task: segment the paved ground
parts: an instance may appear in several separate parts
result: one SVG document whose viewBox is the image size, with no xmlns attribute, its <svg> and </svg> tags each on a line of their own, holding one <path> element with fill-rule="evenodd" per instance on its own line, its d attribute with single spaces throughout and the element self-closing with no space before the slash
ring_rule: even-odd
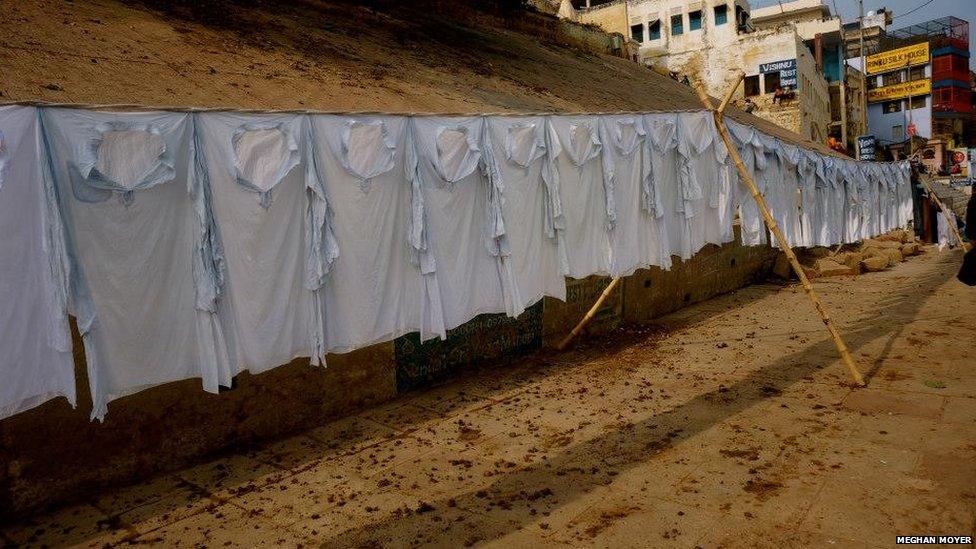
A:
<svg viewBox="0 0 976 549">
<path fill-rule="evenodd" d="M 832 346 L 799 288 L 759 285 L 682 311 L 641 332 L 623 331 L 564 354 L 540 354 L 516 365 L 484 372 L 295 437 L 111 493 L 93 494 L 91 501 L 1 532 L 6 542 L 97 545 L 126 541 L 184 546 L 322 545 L 328 547 L 427 545 L 450 547 L 479 544 L 510 548 L 573 545 L 609 547 L 646 546 L 891 546 L 896 534 L 974 534 L 976 524 L 976 291 L 953 280 L 959 254 L 930 252 L 886 272 L 817 282 L 858 360 L 871 377 L 868 389 L 852 390 Z"/>
</svg>

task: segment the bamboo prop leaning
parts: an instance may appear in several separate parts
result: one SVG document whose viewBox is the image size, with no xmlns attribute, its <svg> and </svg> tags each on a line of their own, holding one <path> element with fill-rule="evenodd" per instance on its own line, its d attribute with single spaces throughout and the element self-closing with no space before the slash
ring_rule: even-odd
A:
<svg viewBox="0 0 976 549">
<path fill-rule="evenodd" d="M 609 284 L 603 291 L 594 304 L 588 311 L 581 321 L 577 324 L 569 334 L 557 344 L 555 348 L 560 351 L 564 350 L 574 338 L 580 334 L 586 326 L 592 319 L 603 303 L 609 296 L 620 282 L 620 277 L 614 277 Z"/>
<path fill-rule="evenodd" d="M 724 111 L 731 99 L 733 94 L 743 80 L 744 74 L 740 72 L 717 110 L 699 80 L 694 86 L 703 105 L 713 113 L 717 130 L 724 142 L 729 154 L 735 165 L 741 181 L 746 185 L 757 204 L 767 226 L 774 236 L 782 252 L 786 255 L 804 290 L 832 337 L 834 343 L 843 361 L 847 366 L 857 386 L 865 386 L 864 380 L 842 338 L 830 319 L 822 302 L 810 283 L 795 254 L 787 242 L 780 228 L 773 217 L 764 198 L 747 170 L 729 133 L 724 121 Z"/>
<path fill-rule="evenodd" d="M 925 188 L 928 194 L 940 209 L 947 223 L 952 230 L 959 244 L 959 248 L 963 251 L 967 251 L 968 247 L 966 243 L 962 238 L 957 225 L 942 202 L 931 187 L 928 175 L 919 173 L 919 180 Z"/>
</svg>

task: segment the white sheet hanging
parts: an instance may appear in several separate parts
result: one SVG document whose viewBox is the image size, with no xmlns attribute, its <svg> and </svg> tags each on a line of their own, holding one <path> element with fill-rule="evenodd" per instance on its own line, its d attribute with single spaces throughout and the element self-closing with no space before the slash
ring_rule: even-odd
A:
<svg viewBox="0 0 976 549">
<path fill-rule="evenodd" d="M 67 314 L 67 269 L 62 226 L 54 190 L 43 175 L 48 166 L 41 139 L 37 111 L 34 107 L 0 106 L 0 243 L 0 380 L 0 420 L 63 395 L 73 407 L 76 401 L 75 379 Z"/>
<path fill-rule="evenodd" d="M 677 168 L 678 126 L 677 114 L 672 113 L 656 113 L 643 116 L 647 135 L 645 156 L 650 159 L 646 166 L 650 171 L 645 175 L 643 200 L 645 213 L 653 219 L 652 223 L 656 224 L 655 230 L 659 241 L 658 260 L 650 264 L 667 269 L 672 265 L 672 256 L 678 253 L 674 243 L 679 237 L 678 224 L 684 222 L 683 214 L 679 210 L 679 184 Z M 654 252 L 652 247 L 651 252 L 652 257 Z"/>
<path fill-rule="evenodd" d="M 219 230 L 227 268 L 227 279 L 220 313 L 232 351 L 232 375 L 247 370 L 256 373 L 285 364 L 297 357 L 306 356 L 316 365 L 323 354 L 321 315 L 317 294 L 320 284 L 318 266 L 313 264 L 312 249 L 326 247 L 328 260 L 320 269 L 326 273 L 337 252 L 333 238 L 312 242 L 313 236 L 330 231 L 312 227 L 313 201 L 322 200 L 319 183 L 307 159 L 307 148 L 310 144 L 306 118 L 298 115 L 245 115 L 229 113 L 196 114 L 201 173 L 209 183 L 213 198 L 213 213 Z"/>
<path fill-rule="evenodd" d="M 885 209 L 884 218 L 884 232 L 890 231 L 902 226 L 900 219 L 899 187 L 901 179 L 900 171 L 895 163 L 887 163 L 882 166 L 882 170 L 884 174 L 884 179 L 885 201 L 883 205 Z"/>
<path fill-rule="evenodd" d="M 820 163 L 816 174 L 815 193 L 817 197 L 815 209 L 818 213 L 819 228 L 815 229 L 820 238 L 817 245 L 826 246 L 833 246 L 844 242 L 845 212 L 846 197 L 844 183 L 844 176 L 841 159 L 817 155 Z"/>
<path fill-rule="evenodd" d="M 408 167 L 408 172 L 413 172 L 422 192 L 429 246 L 436 264 L 437 281 L 446 329 L 452 329 L 483 313 L 507 313 L 514 317 L 521 313 L 521 298 L 517 297 L 502 211 L 503 185 L 485 136 L 486 124 L 483 117 L 419 117 L 411 120 L 411 142 L 416 152 L 415 170 Z"/>
<path fill-rule="evenodd" d="M 823 171 L 819 156 L 802 149 L 798 149 L 798 163 L 796 167 L 796 174 L 800 195 L 800 226 L 802 246 L 814 246 L 821 245 L 824 240 L 822 230 L 824 213 L 819 206 L 818 184 L 823 186 Z"/>
<path fill-rule="evenodd" d="M 907 161 L 903 161 L 897 164 L 899 173 L 898 200 L 899 204 L 898 209 L 899 227 L 906 227 L 914 218 L 914 214 L 913 195 L 910 163 Z M 975 173 L 972 177 L 976 177 Z"/>
<path fill-rule="evenodd" d="M 837 159 L 835 163 L 835 169 L 844 186 L 844 206 L 843 210 L 844 224 L 844 242 L 851 243 L 861 241 L 861 217 L 859 204 L 860 200 L 858 180 L 860 175 L 857 165 L 853 160 L 843 160 Z"/>
<path fill-rule="evenodd" d="M 615 210 L 612 195 L 608 195 L 602 161 L 603 146 L 599 137 L 599 116 L 552 116 L 550 120 L 559 140 L 562 151 L 557 160 L 557 170 L 560 182 L 560 197 L 566 221 L 565 238 L 569 276 L 578 279 L 595 274 L 606 275 L 611 274 L 611 256 L 610 231 L 615 221 Z"/>
<path fill-rule="evenodd" d="M 44 129 L 54 162 L 54 170 L 72 256 L 72 303 L 85 344 L 93 402 L 93 418 L 103 418 L 108 402 L 146 387 L 189 378 L 201 377 L 204 389 L 215 393 L 220 383 L 230 383 L 231 370 L 220 325 L 214 317 L 222 286 L 222 258 L 209 211 L 206 188 L 192 173 L 195 159 L 191 115 L 183 113 L 110 113 L 51 108 L 43 111 Z"/>
<path fill-rule="evenodd" d="M 559 192 L 560 188 L 556 162 L 562 152 L 557 135 L 545 117 L 499 117 L 488 117 L 492 150 L 504 187 L 502 210 L 508 241 L 511 247 L 511 260 L 521 307 L 528 307 L 546 295 L 564 300 L 566 295 L 565 275 L 568 268 L 564 238 L 565 222 Z"/>
<path fill-rule="evenodd" d="M 937 212 L 937 227 L 938 249 L 941 250 L 947 247 L 951 247 L 959 245 L 955 236 L 955 232 L 949 222 L 956 224 L 956 216 L 951 210 L 947 212 L 949 218 L 947 221 L 947 216 L 942 212 Z"/>
<path fill-rule="evenodd" d="M 727 187 L 729 175 L 725 148 L 719 144 L 712 113 L 708 111 L 678 113 L 678 176 L 679 190 L 678 211 L 682 213 L 683 221 L 678 224 L 678 251 L 681 259 L 689 259 L 707 243 L 720 244 L 730 241 L 732 237 L 731 219 L 729 215 L 730 193 Z"/>
<path fill-rule="evenodd" d="M 789 246 L 794 247 L 802 245 L 801 228 L 799 210 L 799 192 L 797 182 L 798 149 L 770 136 L 763 135 L 765 149 L 767 156 L 767 165 L 761 176 L 765 178 L 765 195 L 770 211 L 780 228 Z"/>
<path fill-rule="evenodd" d="M 656 203 L 660 199 L 654 197 L 651 158 L 648 148 L 648 136 L 641 116 L 620 115 L 602 117 L 599 132 L 604 148 L 602 152 L 605 176 L 609 181 L 608 190 L 612 193 L 615 206 L 615 222 L 610 232 L 611 254 L 611 272 L 613 276 L 628 276 L 638 269 L 653 265 L 670 269 L 670 257 L 662 253 L 662 239 L 660 234 Z"/>
<path fill-rule="evenodd" d="M 863 162 L 859 164 L 860 173 L 859 184 L 859 192 L 861 199 L 862 233 L 862 238 L 870 238 L 880 234 L 880 201 L 879 192 L 881 183 L 878 177 L 874 164 L 869 162 Z"/>
<path fill-rule="evenodd" d="M 331 211 L 332 225 L 341 253 L 324 288 L 326 341 L 329 352 L 345 352 L 398 337 L 409 332 L 420 331 L 424 339 L 444 334 L 441 308 L 438 290 L 428 294 L 428 286 L 437 289 L 432 257 L 420 261 L 423 246 L 411 248 L 411 235 L 414 203 L 417 207 L 418 235 L 423 233 L 422 190 L 413 190 L 405 175 L 408 119 L 394 116 L 311 116 L 315 138 L 316 163 L 322 176 Z M 428 269 L 424 275 L 420 270 L 423 263 Z"/>
<path fill-rule="evenodd" d="M 736 122 L 726 117 L 725 122 L 732 138 L 735 143 L 747 172 L 752 178 L 760 193 L 765 193 L 765 177 L 761 176 L 767 165 L 767 157 L 765 153 L 764 140 L 760 137 L 760 133 L 754 127 Z M 738 182 L 737 189 L 741 228 L 741 240 L 743 245 L 750 246 L 764 245 L 769 242 L 765 223 L 755 200 L 751 195 L 745 183 L 737 178 Z"/>
</svg>

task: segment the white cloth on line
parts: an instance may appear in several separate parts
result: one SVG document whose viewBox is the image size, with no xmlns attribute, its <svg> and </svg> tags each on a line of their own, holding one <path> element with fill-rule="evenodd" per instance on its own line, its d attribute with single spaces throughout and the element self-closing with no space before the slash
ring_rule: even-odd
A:
<svg viewBox="0 0 976 549">
<path fill-rule="evenodd" d="M 821 211 L 818 201 L 819 197 L 817 190 L 818 185 L 823 185 L 822 165 L 818 156 L 814 155 L 808 155 L 806 150 L 798 149 L 798 162 L 796 166 L 797 181 L 800 194 L 800 221 L 801 241 L 803 246 L 830 245 L 821 243 L 825 241 L 821 230 L 823 223 L 823 216 L 825 212 Z"/>
<path fill-rule="evenodd" d="M 213 197 L 213 214 L 218 228 L 227 269 L 226 283 L 219 313 L 231 352 L 233 375 L 245 370 L 258 373 L 286 363 L 297 357 L 310 357 L 314 365 L 324 356 L 322 313 L 317 293 L 320 287 L 319 270 L 326 272 L 338 253 L 333 239 L 327 237 L 324 242 L 313 242 L 314 236 L 330 230 L 312 227 L 311 211 L 328 207 L 312 204 L 322 199 L 316 175 L 306 157 L 310 139 L 306 117 L 298 115 L 244 115 L 232 113 L 203 113 L 195 115 L 201 177 L 208 181 Z M 320 268 L 315 265 L 311 249 L 328 246 L 327 263 Z"/>
<path fill-rule="evenodd" d="M 907 227 L 908 223 L 914 219 L 913 194 L 911 176 L 911 169 L 909 161 L 903 161 L 897 164 L 899 171 L 899 176 L 898 189 L 897 193 L 899 202 L 899 227 Z M 972 177 L 976 177 L 975 173 Z"/>
<path fill-rule="evenodd" d="M 798 199 L 798 189 L 796 179 L 796 165 L 799 161 L 796 157 L 796 148 L 788 146 L 779 140 L 769 136 L 764 136 L 764 145 L 767 158 L 766 166 L 761 175 L 765 180 L 765 190 L 764 194 L 771 213 L 790 247 L 800 246 L 800 225 Z"/>
<path fill-rule="evenodd" d="M 311 117 L 315 139 L 315 156 L 331 210 L 332 227 L 341 252 L 323 289 L 327 348 L 331 352 L 346 352 L 419 330 L 425 339 L 444 334 L 441 307 L 432 308 L 432 303 L 439 303 L 439 294 L 428 296 L 428 286 L 436 289 L 432 258 L 424 257 L 430 272 L 423 273 L 420 260 L 421 250 L 411 247 L 411 233 L 415 204 L 418 224 L 423 224 L 422 190 L 411 186 L 405 174 L 408 118 L 393 116 L 358 116 L 327 115 Z"/>
<path fill-rule="evenodd" d="M 44 151 L 36 108 L 21 106 L 2 106 L 0 112 L 0 247 L 0 380 L 0 420 L 63 395 L 73 407 L 76 402 L 75 379 L 67 312 L 67 272 L 63 230 L 54 189 L 43 174 L 49 168 Z"/>
<path fill-rule="evenodd" d="M 550 120 L 562 150 L 556 161 L 560 184 L 560 197 L 565 219 L 565 240 L 568 265 L 568 276 L 579 279 L 592 275 L 611 275 L 611 257 L 610 230 L 615 221 L 612 195 L 608 200 L 602 157 L 604 147 L 599 136 L 599 116 L 554 116 Z"/>
<path fill-rule="evenodd" d="M 844 242 L 845 212 L 845 204 L 846 200 L 843 171 L 839 159 L 827 157 L 821 157 L 817 171 L 817 181 L 815 185 L 815 192 L 817 196 L 816 208 L 819 213 L 818 218 L 820 226 L 818 231 L 819 237 L 818 245 L 827 246 L 833 246 Z"/>
<path fill-rule="evenodd" d="M 710 110 L 678 113 L 678 129 L 677 168 L 679 195 L 676 207 L 680 213 L 677 231 L 677 254 L 683 259 L 689 259 L 708 243 L 719 245 L 732 241 L 732 218 L 731 173 L 728 166 L 726 150 L 715 129 L 714 118 Z"/>
<path fill-rule="evenodd" d="M 502 212 L 511 253 L 510 257 L 521 306 L 526 308 L 547 295 L 565 301 L 566 295 L 565 275 L 568 265 L 563 234 L 565 223 L 559 191 L 559 177 L 556 166 L 557 159 L 562 153 L 558 138 L 545 116 L 529 117 L 492 117 L 486 120 L 490 131 L 490 144 L 504 188 Z"/>
<path fill-rule="evenodd" d="M 647 134 L 646 140 L 649 174 L 645 174 L 644 210 L 654 219 L 659 246 L 657 253 L 659 259 L 651 264 L 668 270 L 672 264 L 672 256 L 677 253 L 674 244 L 680 235 L 678 225 L 683 222 L 683 214 L 678 211 L 679 183 L 677 171 L 678 124 L 677 113 L 656 113 L 644 115 L 644 121 Z"/>
<path fill-rule="evenodd" d="M 216 392 L 220 384 L 230 384 L 232 370 L 216 313 L 223 280 L 223 264 L 204 185 L 193 172 L 195 160 L 191 114 L 162 112 L 112 113 L 53 108 L 44 110 L 42 118 L 66 226 L 71 259 L 71 302 L 85 346 L 93 404 L 92 418 L 103 418 L 109 401 L 155 385 L 191 378 L 201 378 L 204 390 Z"/>
<path fill-rule="evenodd" d="M 452 329 L 483 313 L 506 313 L 514 317 L 521 313 L 521 299 L 517 296 L 502 212 L 503 188 L 486 136 L 486 122 L 484 117 L 419 117 L 411 120 L 410 142 L 416 155 L 414 172 L 422 193 L 423 210 L 430 249 L 436 265 L 436 276 L 446 329 Z"/>
<path fill-rule="evenodd" d="M 937 212 L 937 224 L 938 250 L 958 245 L 958 242 L 955 236 L 955 232 L 949 222 L 956 224 L 956 217 L 953 211 L 947 211 L 948 216 L 942 212 Z"/>
<path fill-rule="evenodd" d="M 765 191 L 765 177 L 761 177 L 767 165 L 764 142 L 760 133 L 755 127 L 739 123 L 727 117 L 725 122 L 731 136 L 736 145 L 745 168 L 762 195 Z M 741 240 L 743 245 L 748 246 L 766 245 L 769 241 L 767 228 L 756 201 L 751 195 L 746 184 L 739 179 L 736 188 L 740 215 L 741 231 Z"/>
<path fill-rule="evenodd" d="M 70 346 L 63 322 L 65 307 L 77 314 L 88 357 L 95 418 L 104 416 L 108 401 L 148 386 L 198 376 L 211 392 L 241 370 L 262 371 L 299 356 L 346 351 L 419 330 L 426 340 L 487 311 L 515 316 L 543 295 L 565 298 L 564 276 L 625 275 L 649 264 L 669 268 L 672 252 L 688 259 L 705 244 L 729 242 L 734 209 L 740 209 L 745 245 L 767 243 L 766 229 L 754 200 L 734 178 L 730 159 L 707 111 L 635 115 L 427 117 L 206 113 L 111 113 L 53 108 L 8 108 L 0 132 L 0 196 L 28 202 L 38 197 L 10 193 L 12 181 L 32 165 L 19 161 L 33 139 L 35 154 L 52 160 L 34 164 L 26 178 L 40 177 L 41 211 L 28 221 L 42 228 L 41 251 L 24 269 L 48 265 L 33 281 L 52 291 L 39 304 L 37 322 L 48 322 L 48 349 L 8 345 L 12 353 L 51 352 L 62 357 Z M 908 164 L 853 162 L 802 149 L 729 119 L 733 140 L 791 245 L 829 245 L 860 240 L 908 223 L 912 216 L 912 191 Z M 70 391 L 66 377 L 25 378 L 0 397 L 0 415 Z M 38 296 L 30 291 L 11 299 L 20 306 Z M 17 251 L 37 252 L 27 237 Z"/>
<path fill-rule="evenodd" d="M 609 182 L 607 189 L 612 194 L 615 207 L 615 222 L 610 232 L 611 256 L 611 274 L 616 277 L 632 274 L 635 270 L 653 265 L 670 269 L 670 256 L 662 253 L 662 241 L 655 205 L 654 212 L 648 210 L 653 199 L 651 157 L 647 148 L 648 137 L 642 116 L 619 115 L 602 117 L 599 130 L 603 146 L 602 155 L 605 177 Z"/>
</svg>

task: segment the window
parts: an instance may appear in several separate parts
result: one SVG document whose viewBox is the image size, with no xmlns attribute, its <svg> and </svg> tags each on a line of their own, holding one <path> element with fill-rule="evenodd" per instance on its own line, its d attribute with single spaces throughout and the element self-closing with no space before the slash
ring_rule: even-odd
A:
<svg viewBox="0 0 976 549">
<path fill-rule="evenodd" d="M 898 125 L 893 125 L 891 130 L 892 132 L 891 137 L 895 140 L 900 140 L 904 137 L 904 132 L 903 125 L 897 124 Z"/>
<path fill-rule="evenodd" d="M 909 81 L 919 80 L 925 78 L 925 74 L 924 67 L 920 66 L 910 68 L 909 73 Z"/>
<path fill-rule="evenodd" d="M 736 5 L 735 8 L 737 29 L 740 33 L 743 32 L 749 32 L 751 28 L 751 24 L 749 20 L 749 14 L 742 6 Z"/>
<path fill-rule="evenodd" d="M 780 72 L 773 72 L 764 74 L 764 94 L 770 94 L 775 92 L 775 90 L 781 86 L 780 81 Z"/>
<path fill-rule="evenodd" d="M 875 89 L 879 86 L 878 85 L 877 77 L 871 76 L 866 79 L 867 88 L 868 90 Z"/>
<path fill-rule="evenodd" d="M 644 42 L 644 24 L 636 24 L 630 26 L 631 36 L 632 39 L 638 42 Z"/>
<path fill-rule="evenodd" d="M 897 71 L 893 72 L 887 73 L 882 76 L 882 81 L 884 86 L 900 83 L 903 81 L 901 71 Z"/>
<path fill-rule="evenodd" d="M 659 20 L 657 20 L 650 23 L 649 28 L 650 37 L 649 37 L 651 41 L 661 39 L 661 24 Z"/>
<path fill-rule="evenodd" d="M 679 14 L 671 17 L 671 34 L 676 36 L 683 34 L 683 15 Z"/>
<path fill-rule="evenodd" d="M 716 5 L 714 8 L 714 20 L 716 26 L 723 25 L 727 23 L 728 16 L 728 12 L 727 5 L 724 4 L 720 5 Z"/>
<path fill-rule="evenodd" d="M 689 13 L 689 27 L 690 31 L 699 30 L 702 28 L 702 10 L 697 10 Z"/>
<path fill-rule="evenodd" d="M 924 109 L 926 106 L 926 97 L 912 97 L 910 100 L 911 105 L 910 108 L 914 110 L 915 109 Z"/>
<path fill-rule="evenodd" d="M 745 97 L 751 97 L 756 96 L 761 94 L 760 85 L 760 75 L 754 75 L 752 76 L 747 76 L 745 79 Z"/>
<path fill-rule="evenodd" d="M 902 103 L 900 99 L 898 100 L 888 101 L 882 103 L 882 110 L 884 114 L 888 114 L 900 112 L 902 111 Z"/>
</svg>

